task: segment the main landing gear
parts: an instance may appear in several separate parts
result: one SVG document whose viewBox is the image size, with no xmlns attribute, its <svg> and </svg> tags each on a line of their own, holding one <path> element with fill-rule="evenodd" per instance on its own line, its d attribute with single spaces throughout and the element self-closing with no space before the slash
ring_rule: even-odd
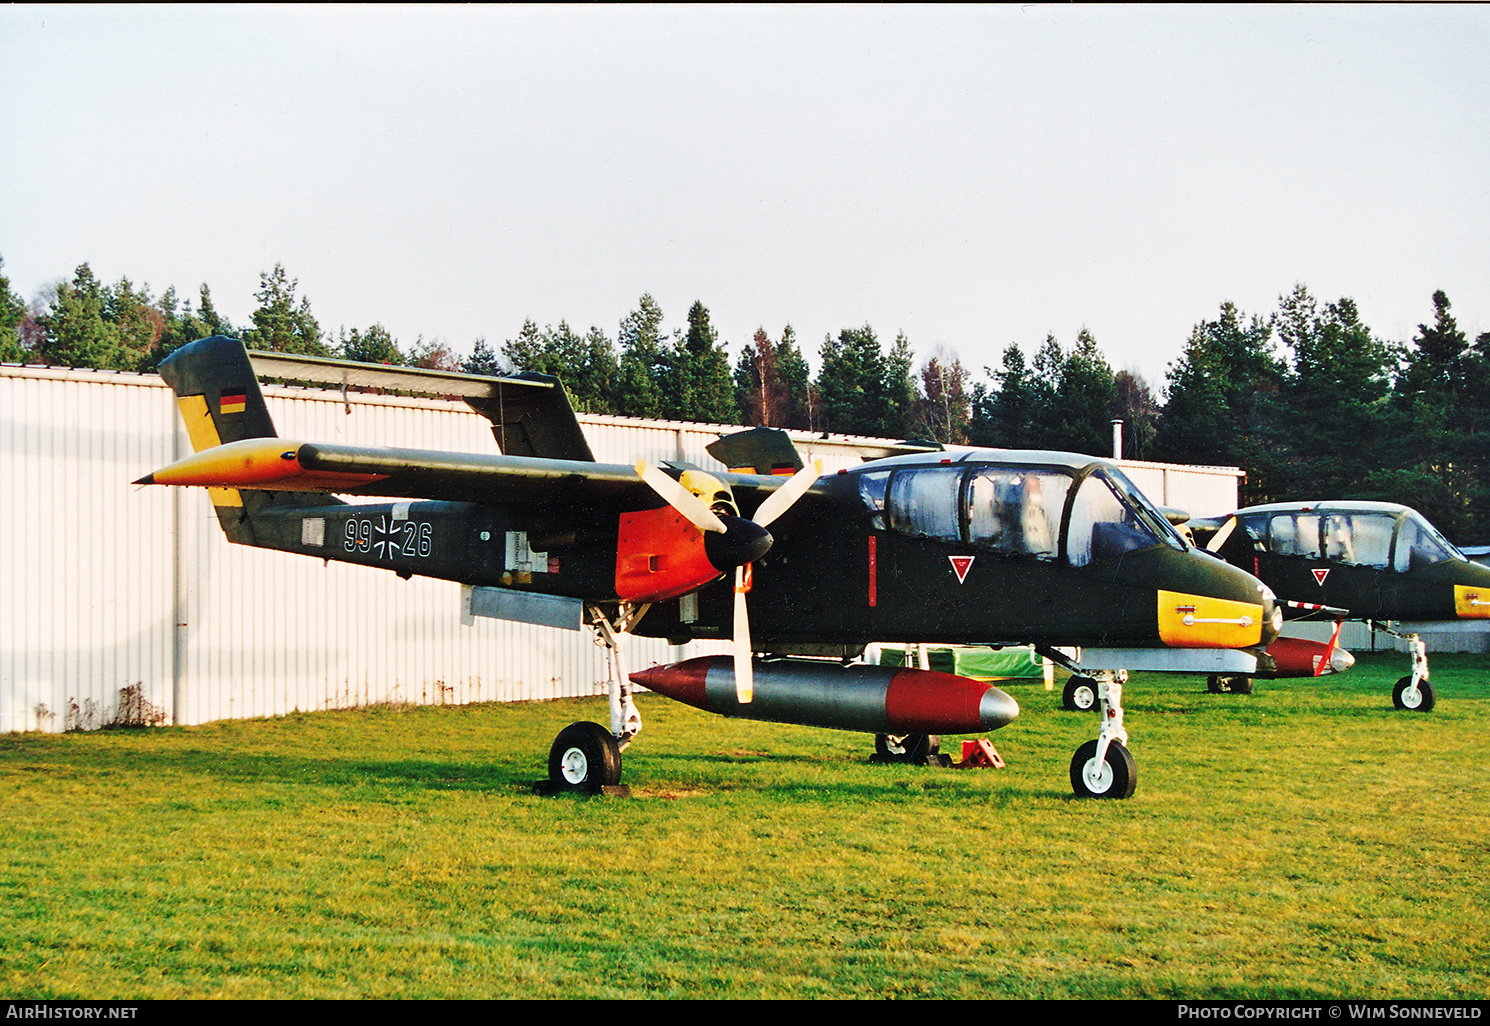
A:
<svg viewBox="0 0 1490 1026">
<path fill-rule="evenodd" d="M 1068 679 L 1063 692 L 1063 707 L 1068 710 L 1077 711 L 1089 711 L 1098 705 L 1098 682 L 1092 677 L 1084 675 L 1074 675 Z"/>
<path fill-rule="evenodd" d="M 897 735 L 877 734 L 875 740 L 875 754 L 873 761 L 883 763 L 897 763 L 925 765 L 929 757 L 940 753 L 940 735 L 917 734 Z"/>
<path fill-rule="evenodd" d="M 618 785 L 621 775 L 621 760 L 620 747 L 614 735 L 601 725 L 593 722 L 582 721 L 571 724 L 559 733 L 550 751 L 549 762 L 550 785 L 553 789 L 592 794 L 599 794 L 603 787 Z"/>
<path fill-rule="evenodd" d="M 1207 682 L 1207 688 L 1210 694 L 1253 694 L 1253 681 L 1251 677 L 1235 675 L 1209 675 Z"/>
<path fill-rule="evenodd" d="M 588 607 L 590 623 L 596 634 L 596 642 L 607 649 L 611 719 L 610 729 L 594 722 L 582 721 L 571 724 L 558 734 L 551 748 L 548 763 L 549 778 L 541 789 L 546 793 L 561 792 L 599 794 L 604 788 L 619 785 L 622 770 L 621 753 L 642 728 L 641 718 L 632 698 L 632 685 L 625 671 L 621 640 L 646 612 L 649 606 L 623 602 L 618 608 L 614 620 L 596 604 Z"/>
</svg>

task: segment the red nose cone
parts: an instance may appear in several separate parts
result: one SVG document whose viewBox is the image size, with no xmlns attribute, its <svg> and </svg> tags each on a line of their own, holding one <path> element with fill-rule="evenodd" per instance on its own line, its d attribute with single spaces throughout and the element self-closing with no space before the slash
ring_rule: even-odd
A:
<svg viewBox="0 0 1490 1026">
<path fill-rule="evenodd" d="M 715 658 L 706 656 L 671 665 L 659 665 L 628 675 L 633 683 L 677 701 L 702 709 L 707 707 L 705 683 L 708 671 Z"/>
</svg>

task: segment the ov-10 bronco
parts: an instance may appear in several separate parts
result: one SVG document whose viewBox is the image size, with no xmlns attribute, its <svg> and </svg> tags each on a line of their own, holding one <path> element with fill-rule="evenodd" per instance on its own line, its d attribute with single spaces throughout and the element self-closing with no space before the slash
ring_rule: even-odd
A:
<svg viewBox="0 0 1490 1026">
<path fill-rule="evenodd" d="M 1436 700 L 1429 678 L 1426 648 L 1418 634 L 1469 621 L 1490 619 L 1490 568 L 1471 561 L 1416 510 L 1394 503 L 1337 500 L 1270 504 L 1245 508 L 1227 517 L 1192 523 L 1197 539 L 1222 558 L 1262 579 L 1299 614 L 1323 607 L 1340 619 L 1364 620 L 1373 630 L 1408 639 L 1414 671 L 1397 682 L 1392 697 L 1397 709 L 1431 711 Z M 1243 689 L 1251 689 L 1246 675 L 1240 675 Z"/>
<path fill-rule="evenodd" d="M 854 661 L 871 642 L 982 645 L 1029 644 L 1068 668 L 1096 679 L 1103 713 L 1098 737 L 1080 746 L 1069 765 L 1072 787 L 1079 796 L 1127 797 L 1137 782 L 1120 700 L 1127 670 L 1249 674 L 1281 625 L 1280 607 L 1257 578 L 1190 546 L 1114 465 L 1091 457 L 1047 451 L 933 451 L 878 460 L 827 476 L 803 462 L 784 432 L 758 428 L 723 437 L 708 448 L 731 471 L 711 473 L 686 465 L 611 465 L 595 462 L 557 381 L 536 377 L 467 379 L 468 403 L 492 419 L 501 454 L 471 454 L 309 443 L 276 438 L 250 359 L 239 341 L 215 336 L 181 348 L 159 368 L 174 391 L 196 453 L 139 480 L 143 484 L 206 486 L 229 541 L 470 585 L 473 613 L 597 632 L 610 656 L 611 724 L 578 723 L 563 730 L 549 750 L 552 787 L 592 791 L 620 780 L 620 754 L 641 729 L 632 683 L 723 715 L 861 731 L 895 739 L 996 729 L 1018 716 L 1016 701 L 996 686 L 951 674 L 874 666 Z M 731 641 L 734 656 L 703 657 L 627 675 L 622 658 L 626 634 Z M 275 377 L 420 388 L 417 371 L 281 357 Z M 329 493 L 397 500 L 350 506 Z"/>
</svg>

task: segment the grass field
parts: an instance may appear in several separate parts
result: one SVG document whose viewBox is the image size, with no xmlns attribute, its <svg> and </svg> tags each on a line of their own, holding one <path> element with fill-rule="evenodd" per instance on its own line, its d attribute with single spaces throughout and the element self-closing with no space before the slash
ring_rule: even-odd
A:
<svg viewBox="0 0 1490 1026">
<path fill-rule="evenodd" d="M 1263 682 L 1254 696 L 1208 696 L 1198 680 L 1135 676 L 1125 695 L 1139 788 L 1128 802 L 1076 801 L 1066 778 L 1072 752 L 1094 733 L 1094 715 L 1063 712 L 1038 683 L 1010 685 L 1024 713 L 993 738 L 1009 768 L 976 772 L 870 765 L 865 735 L 726 720 L 644 695 L 646 730 L 624 759 L 633 798 L 534 797 L 552 737 L 570 720 L 608 720 L 604 700 L 330 712 L 184 728 L 0 736 L 0 996 L 37 999 L 452 997 L 1484 998 L 1490 994 L 1490 788 L 1484 727 L 1490 720 L 1490 665 L 1484 657 L 1434 656 L 1438 708 L 1427 715 L 1392 711 L 1389 685 L 1407 670 L 1406 656 L 1363 656 L 1355 671 L 1332 680 Z"/>
</svg>

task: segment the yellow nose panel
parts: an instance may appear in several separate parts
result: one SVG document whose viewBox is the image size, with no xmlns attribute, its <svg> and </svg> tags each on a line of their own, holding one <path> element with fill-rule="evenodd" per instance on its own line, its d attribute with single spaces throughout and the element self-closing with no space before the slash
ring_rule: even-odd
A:
<svg viewBox="0 0 1490 1026">
<path fill-rule="evenodd" d="M 1160 639 L 1168 646 L 1192 648 L 1238 648 L 1261 644 L 1263 607 L 1259 604 L 1165 591 L 1158 593 L 1157 616 Z"/>
<path fill-rule="evenodd" d="M 1462 618 L 1490 618 L 1490 590 L 1482 587 L 1454 585 L 1456 615 Z"/>
</svg>

